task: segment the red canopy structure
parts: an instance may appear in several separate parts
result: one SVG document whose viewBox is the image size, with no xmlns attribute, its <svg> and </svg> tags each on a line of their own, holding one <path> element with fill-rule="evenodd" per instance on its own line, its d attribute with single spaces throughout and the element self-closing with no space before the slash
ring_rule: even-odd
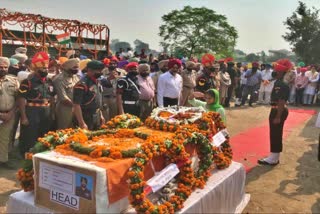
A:
<svg viewBox="0 0 320 214">
<path fill-rule="evenodd" d="M 31 46 L 38 50 L 46 50 L 54 48 L 59 52 L 59 54 L 66 52 L 69 48 L 78 49 L 82 49 L 86 50 L 97 58 L 97 53 L 100 51 L 104 51 L 109 52 L 109 42 L 110 30 L 107 25 L 101 24 L 93 24 L 81 22 L 77 20 L 57 19 L 45 17 L 41 15 L 31 14 L 9 11 L 5 9 L 0 9 L 0 57 L 3 53 L 3 45 L 8 44 L 18 44 L 26 47 Z M 55 36 L 64 33 L 69 33 L 71 37 L 71 47 L 67 45 L 60 45 Z"/>
</svg>

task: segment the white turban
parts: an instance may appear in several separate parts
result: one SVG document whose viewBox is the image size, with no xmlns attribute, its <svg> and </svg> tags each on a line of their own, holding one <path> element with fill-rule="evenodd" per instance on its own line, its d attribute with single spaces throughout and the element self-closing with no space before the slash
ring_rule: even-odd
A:
<svg viewBox="0 0 320 214">
<path fill-rule="evenodd" d="M 23 47 L 18 47 L 20 48 L 16 48 L 15 51 L 16 54 L 26 54 L 27 52 L 27 48 Z"/>
<path fill-rule="evenodd" d="M 28 58 L 29 57 L 25 54 L 19 54 L 21 53 L 13 55 L 10 57 L 16 59 L 21 63 L 24 63 Z"/>
<path fill-rule="evenodd" d="M 8 68 L 10 66 L 10 62 L 8 58 L 6 57 L 0 57 L 0 63 L 3 64 L 1 63 L 7 64 Z"/>
</svg>

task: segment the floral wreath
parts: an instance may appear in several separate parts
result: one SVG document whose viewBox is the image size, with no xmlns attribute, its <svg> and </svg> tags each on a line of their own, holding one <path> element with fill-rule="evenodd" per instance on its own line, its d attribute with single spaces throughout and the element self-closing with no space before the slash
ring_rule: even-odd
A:
<svg viewBox="0 0 320 214">
<path fill-rule="evenodd" d="M 142 145 L 140 152 L 135 155 L 134 163 L 132 165 L 127 174 L 129 178 L 129 198 L 131 205 L 135 208 L 138 213 L 173 213 L 183 208 L 183 203 L 189 196 L 191 194 L 194 182 L 194 178 L 190 160 L 188 160 L 189 154 L 185 150 L 183 145 L 177 140 L 167 140 L 163 142 L 151 141 Z M 156 156 L 160 156 L 165 155 L 169 163 L 177 163 L 179 167 L 180 172 L 177 179 L 178 181 L 178 187 L 175 191 L 175 194 L 162 204 L 160 205 L 155 205 L 146 197 L 145 188 L 146 183 L 144 180 L 144 169 L 149 160 Z"/>
<path fill-rule="evenodd" d="M 114 129 L 125 128 L 129 128 L 131 129 L 136 128 L 142 125 L 141 119 L 136 116 L 129 114 L 121 114 L 123 115 L 118 115 L 113 118 L 104 125 L 102 125 L 102 128 Z"/>
</svg>

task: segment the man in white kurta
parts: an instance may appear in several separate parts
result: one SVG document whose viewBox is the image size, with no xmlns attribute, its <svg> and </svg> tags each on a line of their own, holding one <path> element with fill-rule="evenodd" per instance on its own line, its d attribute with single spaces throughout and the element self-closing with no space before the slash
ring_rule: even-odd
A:
<svg viewBox="0 0 320 214">
<path fill-rule="evenodd" d="M 168 65 L 169 71 L 161 75 L 160 76 L 158 81 L 157 90 L 157 96 L 158 106 L 160 107 L 164 107 L 178 105 L 181 94 L 182 88 L 182 78 L 178 72 L 178 71 L 181 67 L 181 61 L 177 59 L 173 59 L 169 61 Z"/>
<path fill-rule="evenodd" d="M 310 105 L 312 104 L 313 96 L 315 95 L 317 86 L 319 79 L 319 74 L 316 70 L 314 66 L 312 66 L 310 71 L 308 71 L 304 74 L 308 77 L 309 81 L 309 82 L 304 92 L 304 98 L 303 100 L 305 105 Z"/>
<path fill-rule="evenodd" d="M 263 104 L 269 104 L 274 81 L 272 81 L 272 72 L 271 65 L 267 64 L 266 65 L 266 69 L 262 71 L 261 70 L 262 80 L 260 87 L 259 94 L 258 103 Z"/>
</svg>

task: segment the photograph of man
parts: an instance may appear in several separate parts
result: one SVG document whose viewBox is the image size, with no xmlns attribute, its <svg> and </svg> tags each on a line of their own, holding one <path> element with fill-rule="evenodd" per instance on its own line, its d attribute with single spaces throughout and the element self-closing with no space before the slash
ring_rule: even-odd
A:
<svg viewBox="0 0 320 214">
<path fill-rule="evenodd" d="M 91 192 L 88 188 L 88 179 L 86 177 L 82 177 L 81 175 L 80 180 L 80 186 L 77 186 L 76 189 L 76 195 L 80 197 L 84 198 L 88 200 L 91 200 L 92 196 L 91 198 Z"/>
</svg>

